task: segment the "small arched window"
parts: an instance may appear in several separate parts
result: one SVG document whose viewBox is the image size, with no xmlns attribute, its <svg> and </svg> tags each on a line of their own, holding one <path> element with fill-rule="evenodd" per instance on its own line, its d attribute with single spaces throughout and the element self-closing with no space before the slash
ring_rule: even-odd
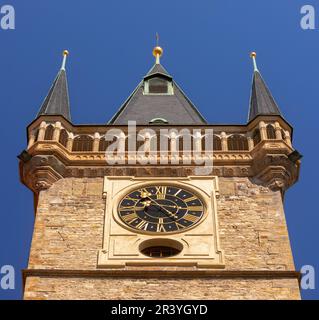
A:
<svg viewBox="0 0 319 320">
<path fill-rule="evenodd" d="M 73 144 L 72 151 L 92 151 L 93 147 L 93 138 L 89 136 L 85 135 L 82 135 L 78 136 L 74 139 Z"/>
<path fill-rule="evenodd" d="M 44 140 L 51 140 L 53 139 L 54 127 L 52 125 L 48 125 L 46 128 L 45 133 Z"/>
<path fill-rule="evenodd" d="M 274 128 L 270 123 L 269 126 L 268 124 L 266 128 L 267 134 L 267 138 L 270 139 L 276 139 L 276 133 Z"/>
<path fill-rule="evenodd" d="M 256 129 L 253 134 L 252 138 L 254 143 L 254 147 L 255 146 L 261 141 L 261 137 L 259 129 Z"/>
<path fill-rule="evenodd" d="M 99 151 L 106 151 L 107 148 L 109 144 L 109 141 L 106 141 L 105 137 L 102 137 L 99 142 Z"/>
<path fill-rule="evenodd" d="M 230 136 L 227 141 L 228 145 L 228 150 L 235 151 L 248 150 L 248 142 L 246 137 L 238 134 L 233 134 L 235 135 Z"/>
<path fill-rule="evenodd" d="M 181 252 L 177 249 L 172 247 L 160 246 L 151 246 L 153 247 L 148 247 L 142 250 L 141 252 L 145 255 L 152 258 L 166 258 L 178 255 Z"/>
<path fill-rule="evenodd" d="M 66 130 L 64 129 L 62 129 L 60 133 L 59 141 L 61 145 L 62 144 L 65 148 L 67 146 L 68 136 L 68 134 Z"/>
<path fill-rule="evenodd" d="M 214 134 L 213 143 L 213 149 L 219 151 L 217 150 L 222 150 L 221 138 L 215 135 Z"/>
<path fill-rule="evenodd" d="M 183 129 L 176 137 L 175 142 L 176 140 L 176 147 L 177 151 L 190 151 L 194 149 L 195 147 L 195 141 L 193 137 L 190 132 L 183 132 Z M 203 143 L 203 138 L 202 136 L 201 143 Z M 171 149 L 171 151 L 175 151 L 173 150 Z M 172 148 L 172 143 L 171 146 Z"/>
<path fill-rule="evenodd" d="M 136 146 L 136 150 L 139 151 L 143 151 L 145 147 L 147 139 L 144 135 L 137 134 L 139 135 L 137 135 Z"/>
<path fill-rule="evenodd" d="M 118 140 L 118 139 L 115 135 L 111 137 L 110 135 L 107 137 L 108 139 L 105 138 L 105 136 L 101 137 L 100 141 L 99 142 L 99 151 L 101 151 L 105 152 L 109 146 Z"/>
<path fill-rule="evenodd" d="M 153 119 L 148 123 L 153 124 L 168 124 L 168 121 L 166 119 L 162 118 L 155 118 Z"/>
</svg>

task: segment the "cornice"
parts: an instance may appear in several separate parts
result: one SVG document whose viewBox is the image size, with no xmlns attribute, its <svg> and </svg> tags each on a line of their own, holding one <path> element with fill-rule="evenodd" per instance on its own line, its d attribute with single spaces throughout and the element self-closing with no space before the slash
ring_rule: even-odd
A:
<svg viewBox="0 0 319 320">
<path fill-rule="evenodd" d="M 70 277 L 83 278 L 122 278 L 129 277 L 148 278 L 207 278 L 243 278 L 249 279 L 253 278 L 266 279 L 288 279 L 290 278 L 299 280 L 301 276 L 300 272 L 293 270 L 216 270 L 171 270 L 160 268 L 152 268 L 152 270 L 148 270 L 144 268 L 139 267 L 139 269 L 127 270 L 111 269 L 107 270 L 105 269 L 101 270 L 55 269 L 24 269 L 22 272 L 24 281 L 28 277 L 57 277 L 66 278 Z"/>
</svg>

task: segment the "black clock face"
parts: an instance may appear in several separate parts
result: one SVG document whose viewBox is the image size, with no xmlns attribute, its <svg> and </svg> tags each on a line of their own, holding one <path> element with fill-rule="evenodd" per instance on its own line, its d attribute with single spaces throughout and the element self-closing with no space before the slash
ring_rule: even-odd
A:
<svg viewBox="0 0 319 320">
<path fill-rule="evenodd" d="M 204 212 L 204 207 L 201 199 L 191 192 L 178 187 L 165 185 L 156 185 L 135 190 L 126 195 L 120 202 L 118 208 L 119 216 L 123 222 L 133 229 L 145 232 L 158 233 L 181 232 L 193 226 L 199 222 L 203 216 Z"/>
</svg>

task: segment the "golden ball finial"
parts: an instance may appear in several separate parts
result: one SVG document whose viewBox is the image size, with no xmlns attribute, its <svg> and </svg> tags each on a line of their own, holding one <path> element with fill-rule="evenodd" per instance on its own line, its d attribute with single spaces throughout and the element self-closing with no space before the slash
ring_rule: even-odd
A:
<svg viewBox="0 0 319 320">
<path fill-rule="evenodd" d="M 160 56 L 162 56 L 163 52 L 163 50 L 160 46 L 156 46 L 153 50 L 153 54 L 155 57 Z"/>
<path fill-rule="evenodd" d="M 69 55 L 69 51 L 68 50 L 64 50 L 63 52 L 63 56 L 68 56 Z"/>
<path fill-rule="evenodd" d="M 250 55 L 251 58 L 256 58 L 257 54 L 256 52 L 251 52 Z"/>
</svg>

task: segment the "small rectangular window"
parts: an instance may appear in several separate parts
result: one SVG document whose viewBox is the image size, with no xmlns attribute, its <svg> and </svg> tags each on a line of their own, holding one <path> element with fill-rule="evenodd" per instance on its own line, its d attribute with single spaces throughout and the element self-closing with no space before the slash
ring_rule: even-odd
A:
<svg viewBox="0 0 319 320">
<path fill-rule="evenodd" d="M 156 78 L 154 78 L 149 80 L 149 93 L 162 94 L 167 94 L 168 92 L 168 81 L 164 79 Z"/>
</svg>

